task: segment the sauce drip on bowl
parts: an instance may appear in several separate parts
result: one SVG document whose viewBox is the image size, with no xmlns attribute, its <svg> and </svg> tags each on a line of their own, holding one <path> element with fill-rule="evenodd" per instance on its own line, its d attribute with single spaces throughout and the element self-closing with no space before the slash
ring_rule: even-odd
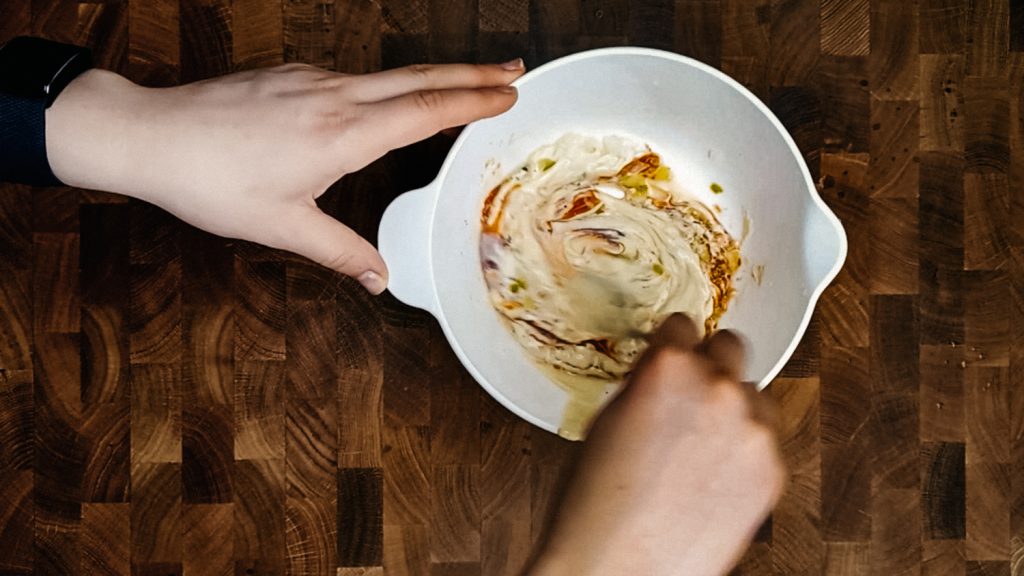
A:
<svg viewBox="0 0 1024 576">
<path fill-rule="evenodd" d="M 596 138 L 569 134 L 531 154 L 528 161 L 487 193 L 481 215 L 480 258 L 491 302 L 516 339 L 552 380 L 569 392 L 572 398 L 559 433 L 568 438 L 581 437 L 605 395 L 624 379 L 646 345 L 645 337 L 670 313 L 683 311 L 711 333 L 733 294 L 732 278 L 740 263 L 739 246 L 718 221 L 713 211 L 679 189 L 670 170 L 650 148 L 619 136 Z"/>
</svg>

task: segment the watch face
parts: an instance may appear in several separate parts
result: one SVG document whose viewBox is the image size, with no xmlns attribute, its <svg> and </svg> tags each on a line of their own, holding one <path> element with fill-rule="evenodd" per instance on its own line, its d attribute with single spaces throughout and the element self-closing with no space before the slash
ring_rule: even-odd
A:
<svg viewBox="0 0 1024 576">
<path fill-rule="evenodd" d="M 72 45 L 31 37 L 18 37 L 11 40 L 0 49 L 0 91 L 20 97 L 44 100 L 47 108 L 71 81 L 86 70 L 92 67 L 91 57 L 88 49 Z"/>
</svg>

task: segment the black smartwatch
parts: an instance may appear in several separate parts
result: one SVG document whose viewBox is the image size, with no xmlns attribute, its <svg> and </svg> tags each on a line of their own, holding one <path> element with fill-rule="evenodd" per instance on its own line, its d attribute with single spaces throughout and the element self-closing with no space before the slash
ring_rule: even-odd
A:
<svg viewBox="0 0 1024 576">
<path fill-rule="evenodd" d="M 69 83 L 82 73 L 92 67 L 90 52 L 85 48 L 32 37 L 16 37 L 0 47 L 0 181 L 18 182 L 36 185 L 57 185 L 61 184 L 51 170 L 46 156 L 45 133 L 45 111 Z"/>
</svg>

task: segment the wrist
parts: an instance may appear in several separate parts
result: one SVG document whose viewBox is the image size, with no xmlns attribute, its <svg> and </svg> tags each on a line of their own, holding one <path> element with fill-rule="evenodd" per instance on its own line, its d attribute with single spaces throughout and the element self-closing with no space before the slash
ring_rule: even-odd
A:
<svg viewBox="0 0 1024 576">
<path fill-rule="evenodd" d="M 62 182 L 75 187 L 123 193 L 130 193 L 133 187 L 133 167 L 137 160 L 132 157 L 134 134 L 146 119 L 142 108 L 148 90 L 111 71 L 94 69 L 85 72 L 70 83 L 46 111 L 46 148 L 51 170 Z"/>
</svg>

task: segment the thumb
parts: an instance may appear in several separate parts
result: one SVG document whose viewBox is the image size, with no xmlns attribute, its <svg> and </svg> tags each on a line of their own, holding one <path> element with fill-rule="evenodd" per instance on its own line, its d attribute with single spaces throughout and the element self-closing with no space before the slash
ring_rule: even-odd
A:
<svg viewBox="0 0 1024 576">
<path fill-rule="evenodd" d="M 326 267 L 356 279 L 372 294 L 380 294 L 386 288 L 388 275 L 386 266 L 377 250 L 367 241 L 351 229 L 314 206 L 299 212 L 291 231 L 291 235 L 285 239 L 283 248 L 308 258 Z"/>
</svg>

